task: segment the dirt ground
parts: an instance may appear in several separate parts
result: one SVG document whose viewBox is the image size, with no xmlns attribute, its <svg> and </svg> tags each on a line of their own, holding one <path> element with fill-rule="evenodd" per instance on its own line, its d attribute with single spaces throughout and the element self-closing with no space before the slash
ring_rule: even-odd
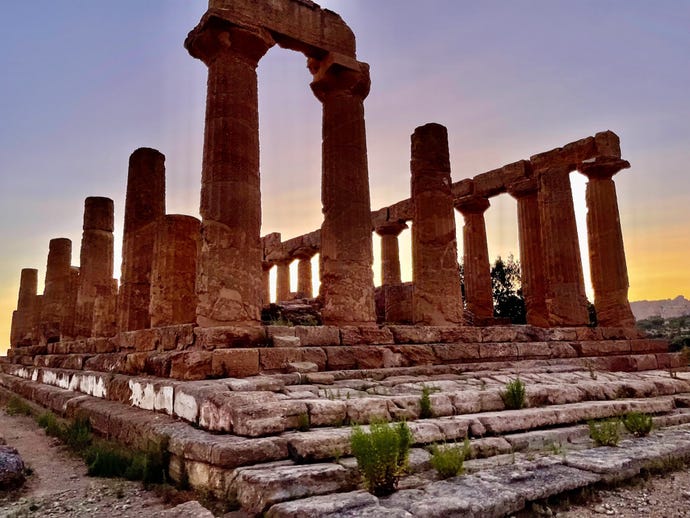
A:
<svg viewBox="0 0 690 518">
<path fill-rule="evenodd" d="M 30 416 L 8 416 L 4 410 L 0 410 L 0 436 L 4 438 L 8 445 L 15 447 L 20 453 L 31 474 L 21 490 L 0 494 L 0 517 L 94 517 L 150 517 L 157 512 L 174 506 L 180 503 L 179 499 L 163 491 L 145 491 L 141 483 L 122 480 L 88 477 L 86 467 L 82 460 L 69 452 L 57 439 L 47 436 Z"/>
<path fill-rule="evenodd" d="M 22 490 L 0 495 L 0 517 L 14 518 L 19 517 L 109 517 L 137 518 L 150 517 L 183 501 L 185 495 L 161 490 L 144 490 L 141 483 L 115 479 L 89 478 L 83 461 L 72 454 L 56 439 L 47 436 L 31 417 L 7 415 L 4 410 L 0 410 L 0 436 L 17 449 L 32 472 Z M 644 479 L 638 479 L 619 487 L 588 492 L 585 503 L 580 495 L 574 504 L 561 497 L 559 506 L 535 505 L 520 516 L 557 516 L 565 518 L 595 518 L 604 515 L 631 518 L 646 517 L 657 518 L 690 517 L 690 471 L 686 469 Z"/>
</svg>

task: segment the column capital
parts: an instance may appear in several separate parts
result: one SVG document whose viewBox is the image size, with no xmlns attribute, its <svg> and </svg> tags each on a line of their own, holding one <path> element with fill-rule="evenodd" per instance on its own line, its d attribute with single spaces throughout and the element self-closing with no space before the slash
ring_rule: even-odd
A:
<svg viewBox="0 0 690 518">
<path fill-rule="evenodd" d="M 407 224 L 403 221 L 388 221 L 374 228 L 376 233 L 380 236 L 397 236 L 405 229 L 409 228 Z"/>
<path fill-rule="evenodd" d="M 231 54 L 247 61 L 255 67 L 261 57 L 276 43 L 267 31 L 260 29 L 241 27 L 213 15 L 206 14 L 201 21 L 188 35 L 185 41 L 184 46 L 192 56 L 202 61 L 208 66 L 224 54 Z"/>
<path fill-rule="evenodd" d="M 307 66 L 314 78 L 310 86 L 315 96 L 322 102 L 331 95 L 346 94 L 365 99 L 369 93 L 371 83 L 368 64 L 344 55 L 331 52 L 323 59 L 309 58 Z"/>
<path fill-rule="evenodd" d="M 471 195 L 454 200 L 454 207 L 464 215 L 471 214 L 482 214 L 489 208 L 490 204 L 489 200 L 483 197 Z"/>
<path fill-rule="evenodd" d="M 508 193 L 515 198 L 518 199 L 538 193 L 538 187 L 539 189 L 538 181 L 534 178 L 528 178 L 515 181 L 506 186 Z"/>
<path fill-rule="evenodd" d="M 617 173 L 623 169 L 630 168 L 630 163 L 617 157 L 604 156 L 600 156 L 595 158 L 581 162 L 578 166 L 578 171 L 586 176 L 590 179 L 610 179 Z"/>
<path fill-rule="evenodd" d="M 293 257 L 300 260 L 309 260 L 320 251 L 316 248 L 310 247 L 300 247 L 293 251 L 292 256 Z"/>
</svg>

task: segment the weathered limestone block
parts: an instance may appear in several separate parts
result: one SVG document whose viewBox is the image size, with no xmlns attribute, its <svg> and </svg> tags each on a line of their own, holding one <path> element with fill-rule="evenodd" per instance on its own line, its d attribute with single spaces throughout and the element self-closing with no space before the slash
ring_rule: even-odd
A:
<svg viewBox="0 0 690 518">
<path fill-rule="evenodd" d="M 302 346 L 319 346 L 340 345 L 340 332 L 338 327 L 332 326 L 294 326 L 295 334 L 300 340 Z"/>
<path fill-rule="evenodd" d="M 211 376 L 213 371 L 212 366 L 212 352 L 208 351 L 191 350 L 180 353 L 172 358 L 170 373 L 170 377 L 177 379 L 190 380 L 200 380 Z"/>
<path fill-rule="evenodd" d="M 200 244 L 200 221 L 194 217 L 181 215 L 167 215 L 158 220 L 153 252 L 149 313 L 152 327 L 160 327 L 195 322 L 197 301 L 195 287 L 197 256 Z"/>
<path fill-rule="evenodd" d="M 72 244 L 70 240 L 65 238 L 55 238 L 50 241 L 45 280 L 45 287 L 41 307 L 40 326 L 40 340 L 42 344 L 60 341 L 62 323 L 65 318 L 67 308 L 69 308 L 68 301 L 71 275 L 70 270 Z"/>
<path fill-rule="evenodd" d="M 85 201 L 82 239 L 81 243 L 78 292 L 76 304 L 75 337 L 84 338 L 95 336 L 93 328 L 96 323 L 94 317 L 94 305 L 98 295 L 107 296 L 112 293 L 114 249 L 113 235 L 114 225 L 114 209 L 113 200 L 102 197 L 88 197 Z M 99 330 L 107 326 L 102 322 L 98 322 Z M 109 315 L 98 315 L 108 318 Z"/>
<path fill-rule="evenodd" d="M 342 345 L 379 344 L 394 344 L 393 335 L 389 329 L 385 327 L 380 328 L 376 326 L 342 326 L 340 329 L 340 336 Z"/>
<path fill-rule="evenodd" d="M 242 378 L 259 374 L 259 349 L 215 349 L 212 353 L 212 372 L 214 376 L 225 377 Z"/>
<path fill-rule="evenodd" d="M 446 128 L 438 124 L 428 124 L 417 128 L 412 136 L 411 187 L 414 212 L 412 232 L 413 270 L 414 293 L 413 298 L 413 319 L 415 323 L 431 325 L 456 324 L 462 323 L 462 306 L 453 203 L 450 175 L 450 163 Z"/>
<path fill-rule="evenodd" d="M 197 268 L 197 323 L 203 327 L 235 325 L 259 325 L 262 302 L 262 271 L 263 249 L 260 237 L 261 207 L 259 168 L 258 98 L 256 67 L 260 59 L 274 43 L 267 31 L 238 27 L 213 16 L 207 16 L 187 37 L 185 46 L 192 56 L 203 61 L 208 67 L 207 95 L 200 212 L 201 216 L 201 246 Z"/>
<path fill-rule="evenodd" d="M 311 88 L 323 105 L 322 200 L 324 218 L 321 229 L 320 268 L 320 295 L 323 300 L 322 316 L 326 324 L 363 324 L 375 322 L 371 214 L 363 101 L 370 91 L 369 65 L 331 52 L 321 62 L 310 57 L 308 65 L 314 77 Z"/>
<path fill-rule="evenodd" d="M 101 286 L 97 289 L 93 307 L 93 318 L 92 335 L 96 337 L 113 337 L 117 332 L 117 303 L 118 283 L 116 279 L 111 279 L 110 286 Z"/>
<path fill-rule="evenodd" d="M 262 344 L 267 344 L 266 334 L 264 328 L 260 327 L 218 326 L 220 327 L 204 328 L 198 327 L 194 328 L 194 334 L 196 337 L 195 345 L 202 348 L 208 349 L 238 347 L 250 347 Z"/>
<path fill-rule="evenodd" d="M 149 304 L 150 300 L 150 283 L 152 267 L 156 222 L 165 215 L 165 156 L 157 150 L 146 148 L 139 148 L 132 153 L 129 160 L 123 238 L 121 282 L 118 305 L 118 330 L 125 331 L 150 328 Z"/>
</svg>

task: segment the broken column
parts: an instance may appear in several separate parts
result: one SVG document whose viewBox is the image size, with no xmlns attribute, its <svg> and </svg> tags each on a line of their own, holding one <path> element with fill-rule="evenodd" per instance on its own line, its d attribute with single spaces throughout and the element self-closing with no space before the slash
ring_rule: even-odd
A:
<svg viewBox="0 0 690 518">
<path fill-rule="evenodd" d="M 280 302 L 289 300 L 291 291 L 290 290 L 290 260 L 284 260 L 277 263 L 276 290 L 276 301 Z"/>
<path fill-rule="evenodd" d="M 183 215 L 167 215 L 159 220 L 154 244 L 151 282 L 150 313 L 152 327 L 169 326 L 195 322 L 197 301 L 195 287 L 197 257 L 200 240 L 200 223 L 197 218 Z"/>
<path fill-rule="evenodd" d="M 35 339 L 34 332 L 36 315 L 37 293 L 37 282 L 38 273 L 37 269 L 25 268 L 21 270 L 17 307 L 12 316 L 10 339 L 10 343 L 12 347 L 33 345 Z"/>
<path fill-rule="evenodd" d="M 208 66 L 208 73 L 200 213 L 202 217 L 201 230 L 202 241 L 197 274 L 197 323 L 203 327 L 244 324 L 259 325 L 262 300 L 262 248 L 260 239 L 261 207 L 259 168 L 258 98 L 256 69 L 259 60 L 274 43 L 267 31 L 240 28 L 213 16 L 208 16 L 186 37 L 185 46 L 192 56 L 203 61 Z"/>
<path fill-rule="evenodd" d="M 412 242 L 414 293 L 413 298 L 413 317 L 415 323 L 430 325 L 459 324 L 463 322 L 461 295 L 453 201 L 451 190 L 450 163 L 446 127 L 434 123 L 416 128 L 411 138 L 411 186 L 413 209 Z"/>
<path fill-rule="evenodd" d="M 455 201 L 455 207 L 460 211 L 464 218 L 463 235 L 464 269 L 465 301 L 467 309 L 474 319 L 474 323 L 486 323 L 493 318 L 493 304 L 491 274 L 491 267 L 489 257 L 484 214 L 490 205 L 489 199 L 480 196 L 469 195 Z"/>
<path fill-rule="evenodd" d="M 372 264 L 373 260 L 371 218 L 364 111 L 364 101 L 370 90 L 369 65 L 335 53 L 329 53 L 323 60 L 309 59 L 309 68 L 315 78 L 310 87 L 323 106 L 322 177 L 322 201 L 324 220 L 321 228 L 320 293 L 323 302 L 322 315 L 325 324 L 372 324 L 376 321 Z"/>
<path fill-rule="evenodd" d="M 536 179 L 530 178 L 515 182 L 508 186 L 509 193 L 517 200 L 518 222 L 518 234 L 520 254 L 521 282 L 522 292 L 525 303 L 527 324 L 542 327 L 548 327 L 548 314 L 545 299 L 545 290 L 540 220 L 538 202 L 538 185 Z"/>
<path fill-rule="evenodd" d="M 573 201 L 569 174 L 572 167 L 557 162 L 548 164 L 548 152 L 545 160 L 539 156 L 531 158 L 534 171 L 539 182 L 538 204 L 540 213 L 541 238 L 544 266 L 545 288 L 545 298 L 550 326 L 578 326 L 587 325 L 589 320 Z"/>
<path fill-rule="evenodd" d="M 165 214 L 165 156 L 157 150 L 148 148 L 139 148 L 132 153 L 129 162 L 124 220 L 122 257 L 121 284 L 118 300 L 118 331 L 130 331 L 150 327 L 149 305 L 150 301 L 150 283 L 153 255 L 153 248 L 157 223 Z"/>
<path fill-rule="evenodd" d="M 41 313 L 39 326 L 40 340 L 42 344 L 60 341 L 62 323 L 68 307 L 72 245 L 71 240 L 64 238 L 50 239 L 46 271 L 44 292 L 41 307 Z"/>
<path fill-rule="evenodd" d="M 103 197 L 87 197 L 85 203 L 80 258 L 79 280 L 76 310 L 75 330 L 77 338 L 87 338 L 93 336 L 94 316 L 94 304 L 97 294 L 103 296 L 111 291 L 113 275 L 113 249 L 114 209 L 113 200 Z M 103 314 L 98 317 L 107 317 Z"/>
<path fill-rule="evenodd" d="M 602 326 L 634 327 L 635 322 L 628 299 L 628 290 L 629 286 L 626 261 L 615 186 L 613 176 L 621 170 L 630 167 L 630 163 L 617 157 L 599 157 L 582 163 L 578 168 L 588 179 L 586 190 L 588 242 L 591 276 L 598 324 Z"/>
</svg>

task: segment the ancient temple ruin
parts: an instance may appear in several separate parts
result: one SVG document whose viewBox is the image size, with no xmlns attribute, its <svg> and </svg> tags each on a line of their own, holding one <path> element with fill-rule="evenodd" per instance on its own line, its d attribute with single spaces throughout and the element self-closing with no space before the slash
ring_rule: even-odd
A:
<svg viewBox="0 0 690 518">
<path fill-rule="evenodd" d="M 208 65 L 208 79 L 199 220 L 191 216 L 165 214 L 165 156 L 148 147 L 135 150 L 129 159 L 120 284 L 113 279 L 113 201 L 102 197 L 86 198 L 78 268 L 72 267 L 72 243 L 63 237 L 50 240 L 44 288 L 39 295 L 36 269 L 22 269 L 17 308 L 13 315 L 8 363 L 0 364 L 3 384 L 22 394 L 31 390 L 21 383 L 79 393 L 168 415 L 210 431 L 252 438 L 294 431 L 296 415 L 308 411 L 313 426 L 335 424 L 334 405 L 274 397 L 270 383 L 320 383 L 349 377 L 481 372 L 503 369 L 598 369 L 604 371 L 642 371 L 680 367 L 683 360 L 662 341 L 647 339 L 635 326 L 629 304 L 626 262 L 613 176 L 631 165 L 621 157 L 619 137 L 608 130 L 475 176 L 453 182 L 446 127 L 433 123 L 415 128 L 411 135 L 410 198 L 373 211 L 370 207 L 364 105 L 370 87 L 369 66 L 357 59 L 354 34 L 338 15 L 307 0 L 210 0 L 208 11 L 184 42 L 190 54 Z M 320 229 L 285 241 L 276 232 L 262 235 L 256 66 L 272 45 L 303 53 L 313 77 L 311 89 L 323 108 L 322 188 L 323 221 Z M 527 325 L 511 325 L 494 318 L 485 214 L 493 198 L 505 193 L 515 198 Z M 576 171 L 588 177 L 586 197 L 589 255 L 598 327 L 590 326 L 569 175 Z M 284 458 L 282 442 L 265 449 L 238 440 L 221 458 L 198 458 L 174 451 L 177 472 L 201 464 L 221 472 L 242 465 Z M 262 311 L 270 302 L 269 271 L 277 268 L 276 300 L 305 299 L 314 310 L 320 325 L 275 325 L 261 320 Z M 398 235 L 412 226 L 413 283 L 401 282 Z M 374 287 L 372 233 L 381 236 L 382 286 Z M 455 212 L 461 213 L 465 298 L 461 294 Z M 246 409 L 231 390 L 269 391 Z M 319 292 L 313 294 L 311 260 L 319 254 Z M 221 490 L 211 475 L 199 482 L 190 475 L 193 485 Z M 298 285 L 290 286 L 289 265 L 298 260 Z M 370 414 L 348 414 L 352 421 L 368 422 Z M 375 416 L 393 418 L 387 409 L 376 407 Z M 207 380 L 208 385 L 183 384 L 184 380 Z"/>
</svg>

